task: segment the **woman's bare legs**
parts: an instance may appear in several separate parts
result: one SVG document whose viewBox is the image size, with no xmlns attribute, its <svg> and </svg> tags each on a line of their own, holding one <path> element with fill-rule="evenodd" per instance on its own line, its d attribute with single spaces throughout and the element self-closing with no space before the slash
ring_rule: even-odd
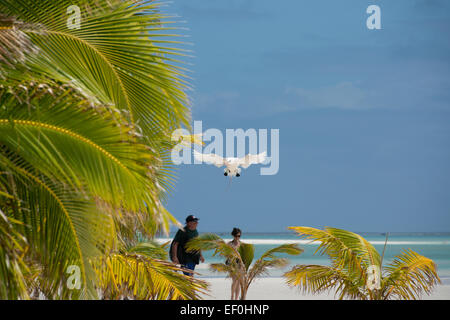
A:
<svg viewBox="0 0 450 320">
<path fill-rule="evenodd" d="M 234 299 L 235 293 L 235 291 L 236 281 L 234 277 L 232 277 L 231 293 L 231 300 L 236 300 Z"/>
<path fill-rule="evenodd" d="M 236 281 L 235 296 L 235 300 L 238 300 L 239 299 L 240 291 L 240 283 L 237 279 Z"/>
<path fill-rule="evenodd" d="M 231 300 L 238 300 L 240 292 L 240 284 L 238 280 L 234 277 L 232 278 L 231 295 Z"/>
</svg>

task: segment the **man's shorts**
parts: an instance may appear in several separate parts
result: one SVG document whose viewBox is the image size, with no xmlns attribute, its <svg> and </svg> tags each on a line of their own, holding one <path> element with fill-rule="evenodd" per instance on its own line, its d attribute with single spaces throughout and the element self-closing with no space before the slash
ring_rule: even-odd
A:
<svg viewBox="0 0 450 320">
<path fill-rule="evenodd" d="M 189 269 L 193 271 L 195 268 L 196 264 L 193 262 L 189 262 L 187 263 L 182 265 L 183 268 Z M 182 272 L 186 275 L 192 275 L 193 273 L 186 272 Z"/>
</svg>

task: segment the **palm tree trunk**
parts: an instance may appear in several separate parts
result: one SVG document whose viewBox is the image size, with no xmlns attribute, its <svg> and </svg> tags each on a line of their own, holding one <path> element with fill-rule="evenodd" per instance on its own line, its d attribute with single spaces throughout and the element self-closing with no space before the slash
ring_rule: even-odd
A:
<svg viewBox="0 0 450 320">
<path fill-rule="evenodd" d="M 241 288 L 241 295 L 240 300 L 246 300 L 247 289 L 243 288 Z"/>
</svg>

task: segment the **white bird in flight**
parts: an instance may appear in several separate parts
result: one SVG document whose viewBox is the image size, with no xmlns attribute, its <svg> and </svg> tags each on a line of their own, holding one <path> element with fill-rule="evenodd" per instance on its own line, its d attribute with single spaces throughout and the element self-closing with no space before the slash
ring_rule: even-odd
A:
<svg viewBox="0 0 450 320">
<path fill-rule="evenodd" d="M 239 177 L 241 172 L 241 167 L 245 169 L 249 167 L 250 165 L 263 163 L 266 159 L 266 151 L 256 155 L 248 154 L 241 158 L 230 157 L 226 158 L 221 157 L 215 154 L 202 154 L 193 149 L 195 159 L 210 164 L 212 164 L 220 168 L 220 167 L 225 166 L 224 173 L 225 176 L 230 176 L 230 178 L 234 176 Z"/>
</svg>

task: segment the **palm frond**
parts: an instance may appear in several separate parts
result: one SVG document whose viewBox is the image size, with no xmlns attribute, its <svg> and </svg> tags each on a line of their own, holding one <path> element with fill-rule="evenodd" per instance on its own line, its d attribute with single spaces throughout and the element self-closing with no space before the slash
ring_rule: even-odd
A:
<svg viewBox="0 0 450 320">
<path fill-rule="evenodd" d="M 28 295 L 24 273 L 27 269 L 26 265 L 23 260 L 23 256 L 27 248 L 26 239 L 19 233 L 15 230 L 12 224 L 17 223 L 14 219 L 8 218 L 1 209 L 4 205 L 0 205 L 0 277 L 3 281 L 0 281 L 0 299 L 14 299 L 18 297 L 25 299 L 29 298 Z M 3 197 L 7 196 L 11 197 L 12 196 L 2 192 Z"/>
<path fill-rule="evenodd" d="M 246 270 L 248 270 L 253 261 L 254 257 L 254 252 L 255 250 L 254 245 L 241 242 L 238 251 Z"/>
<path fill-rule="evenodd" d="M 165 249 L 155 242 L 149 241 L 147 242 L 142 242 L 126 250 L 129 253 L 133 253 L 143 255 L 149 257 L 155 258 L 160 260 L 164 260 L 168 258 L 168 255 Z"/>
<path fill-rule="evenodd" d="M 430 259 L 418 254 L 410 249 L 404 251 L 399 255 L 395 257 L 394 261 L 385 267 L 389 274 L 387 277 L 382 280 L 382 288 L 384 299 L 394 298 L 399 299 L 419 299 L 423 293 L 430 294 L 435 286 L 441 282 L 436 270 L 436 264 Z"/>
<path fill-rule="evenodd" d="M 292 255 L 297 255 L 301 254 L 304 250 L 300 248 L 297 244 L 284 244 L 282 245 L 281 245 L 266 251 L 261 257 L 260 259 L 272 258 L 276 257 L 276 254 L 282 253 Z"/>
<path fill-rule="evenodd" d="M 31 41 L 27 35 L 19 29 L 25 27 L 23 23 L 21 23 L 12 17 L 8 17 L 0 12 L 0 63 L 9 68 L 13 68 L 17 65 L 23 64 L 25 61 L 26 54 L 37 54 L 39 50 Z M 3 76 L 1 68 L 0 69 L 0 77 Z M 33 28 L 29 24 L 26 28 Z"/>
<path fill-rule="evenodd" d="M 20 269 L 15 273 L 16 287 L 10 294 L 24 298 L 22 275 L 26 287 L 50 299 L 87 298 L 96 297 L 95 282 L 114 297 L 122 292 L 142 298 L 198 298 L 197 291 L 206 288 L 202 282 L 179 275 L 180 269 L 163 260 L 165 254 L 155 244 L 141 244 L 134 247 L 137 233 L 150 237 L 159 232 L 168 232 L 170 225 L 179 223 L 162 205 L 176 180 L 170 158 L 171 132 L 183 126 L 189 127 L 190 115 L 187 94 L 189 79 L 180 59 L 189 52 L 179 47 L 183 42 L 169 39 L 174 37 L 171 18 L 159 12 L 160 4 L 145 0 L 2 0 L 0 4 L 0 196 L 0 208 L 7 218 L 1 225 L 12 237 L 0 239 L 8 249 L 2 252 L 0 259 L 12 259 Z M 65 272 L 70 265 L 81 266 L 82 290 L 67 289 Z M 70 29 L 67 24 L 67 8 L 74 4 L 81 8 L 81 29 Z M 21 236 L 26 240 L 26 245 L 19 247 Z M 0 272 L 10 272 L 14 269 L 0 268 Z M 144 284 L 141 289 L 137 280 Z"/>
<path fill-rule="evenodd" d="M 296 266 L 285 275 L 289 284 L 300 287 L 307 291 L 314 293 L 321 292 L 325 290 L 335 289 L 340 298 L 361 299 L 389 299 L 393 297 L 400 299 L 418 299 L 424 291 L 428 295 L 440 280 L 436 272 L 436 266 L 433 261 L 410 250 L 405 251 L 390 264 L 384 268 L 386 272 L 381 271 L 381 259 L 375 248 L 365 239 L 359 235 L 351 232 L 339 229 L 326 227 L 324 231 L 312 228 L 302 227 L 290 227 L 303 237 L 321 242 L 318 251 L 328 254 L 332 262 L 331 266 L 303 265 Z M 369 282 L 373 277 L 377 278 L 375 286 Z M 382 279 L 382 273 L 387 275 Z"/>
<path fill-rule="evenodd" d="M 87 190 L 110 204 L 113 212 L 114 207 L 141 213 L 141 222 L 146 224 L 149 220 L 166 230 L 175 220 L 171 214 L 163 208 L 159 199 L 160 195 L 148 171 L 154 165 L 157 155 L 153 154 L 143 145 L 136 142 L 129 128 L 120 126 L 121 121 L 106 114 L 99 114 L 98 109 L 89 108 L 90 103 L 81 96 L 72 96 L 71 88 L 29 83 L 20 83 L 22 89 L 11 92 L 11 86 L 0 87 L 0 99 L 3 103 L 0 113 L 0 130 L 2 134 L 2 141 L 10 150 L 17 150 L 19 155 L 29 163 L 33 163 L 40 171 L 53 179 L 61 181 L 79 190 Z M 142 226 L 142 231 L 147 228 Z"/>
<path fill-rule="evenodd" d="M 320 242 L 320 243 L 315 253 L 327 254 L 332 261 L 332 265 L 339 269 L 346 270 L 347 274 L 353 277 L 355 281 L 359 281 L 364 284 L 366 267 L 360 263 L 368 259 L 366 254 L 365 256 L 364 246 L 366 243 L 361 241 L 357 234 L 343 230 L 327 227 L 322 230 L 309 227 L 288 227 L 298 233 L 300 237 Z M 368 250 L 371 254 L 375 255 L 374 249 L 372 250 Z"/>
<path fill-rule="evenodd" d="M 174 28 L 169 27 L 170 18 L 158 12 L 158 4 L 148 1 L 132 0 L 111 2 L 107 5 L 93 6 L 97 1 L 78 1 L 82 14 L 82 25 L 80 29 L 68 29 L 66 7 L 77 3 L 73 1 L 54 1 L 42 0 L 37 7 L 33 0 L 4 0 L 0 6 L 1 11 L 8 16 L 13 16 L 19 21 L 40 26 L 40 29 L 23 27 L 19 30 L 26 34 L 39 49 L 39 55 L 27 55 L 28 67 L 38 73 L 45 73 L 50 77 L 66 83 L 75 83 L 80 89 L 98 97 L 104 104 L 112 104 L 119 108 L 127 109 L 132 120 L 139 122 L 147 137 L 153 137 L 162 130 L 173 130 L 182 125 L 189 126 L 189 110 L 186 105 L 188 100 L 184 90 L 189 88 L 185 79 L 184 70 L 178 66 L 179 62 L 175 57 L 183 54 L 183 50 L 171 46 L 173 42 L 164 39 L 176 36 L 166 32 Z M 86 4 L 91 6 L 91 10 L 85 10 Z"/>
<path fill-rule="evenodd" d="M 170 300 L 186 299 L 188 300 L 199 299 L 199 293 L 206 293 L 207 283 L 194 277 L 186 276 L 181 273 L 182 269 L 169 262 L 140 254 L 130 253 L 123 253 L 109 255 L 105 260 L 99 260 L 93 261 L 97 273 L 98 285 L 103 291 L 104 298 L 113 299 L 117 299 L 125 297 L 130 297 L 135 299 Z"/>
<path fill-rule="evenodd" d="M 356 284 L 343 272 L 339 269 L 333 267 L 317 265 L 297 265 L 284 274 L 288 285 L 299 287 L 305 292 L 316 294 L 323 292 L 330 292 L 335 289 L 335 294 L 339 296 L 339 300 L 344 298 L 365 300 L 366 296 L 360 291 L 358 284 Z"/>
<path fill-rule="evenodd" d="M 238 251 L 228 244 L 221 238 L 217 235 L 212 233 L 206 233 L 200 235 L 197 237 L 190 240 L 186 245 L 186 251 L 209 250 L 214 250 L 217 252 L 214 254 L 219 254 L 226 258 L 234 258 L 240 259 Z"/>
<path fill-rule="evenodd" d="M 336 238 L 341 240 L 343 244 L 349 248 L 361 259 L 361 263 L 365 266 L 366 270 L 370 266 L 375 266 L 381 269 L 381 258 L 377 250 L 364 238 L 358 234 L 345 230 L 330 227 L 326 227 L 325 230 Z"/>
<path fill-rule="evenodd" d="M 249 277 L 250 283 L 255 278 L 267 274 L 269 268 L 280 268 L 286 266 L 288 263 L 288 259 L 276 257 L 278 256 L 276 255 L 282 253 L 292 255 L 298 255 L 302 253 L 303 249 L 299 248 L 297 244 L 284 244 L 268 250 L 257 260 L 249 271 Z"/>
<path fill-rule="evenodd" d="M 213 271 L 220 273 L 225 273 L 230 275 L 236 273 L 236 267 L 230 264 L 220 263 L 211 263 L 209 266 L 209 268 Z"/>
</svg>

